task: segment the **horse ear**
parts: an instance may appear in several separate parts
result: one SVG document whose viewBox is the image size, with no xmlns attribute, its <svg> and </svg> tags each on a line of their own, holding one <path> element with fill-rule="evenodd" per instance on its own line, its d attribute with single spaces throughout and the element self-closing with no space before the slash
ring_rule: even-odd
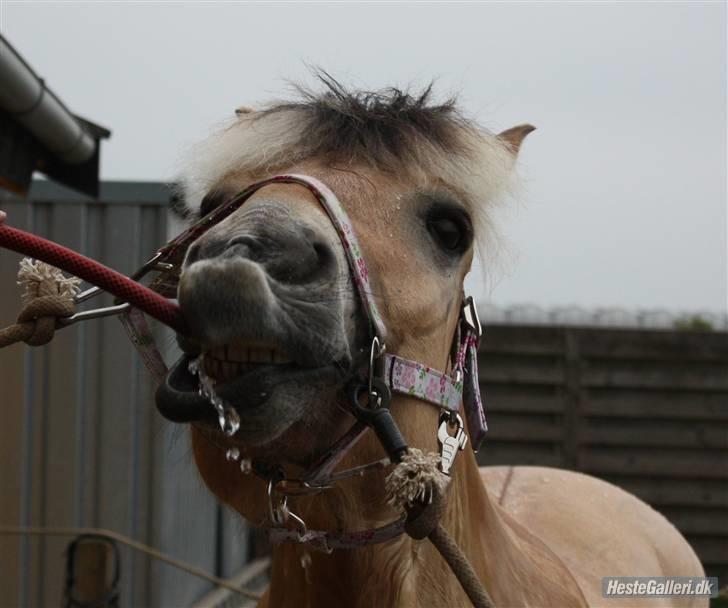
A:
<svg viewBox="0 0 728 608">
<path fill-rule="evenodd" d="M 527 123 L 516 126 L 499 133 L 497 137 L 507 145 L 515 156 L 518 154 L 521 144 L 527 135 L 537 128 Z"/>
</svg>

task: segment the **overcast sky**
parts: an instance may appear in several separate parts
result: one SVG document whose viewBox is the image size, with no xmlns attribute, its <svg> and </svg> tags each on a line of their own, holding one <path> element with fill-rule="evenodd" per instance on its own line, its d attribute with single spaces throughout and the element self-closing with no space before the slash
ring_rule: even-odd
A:
<svg viewBox="0 0 728 608">
<path fill-rule="evenodd" d="M 174 162 L 180 151 L 239 106 L 286 96 L 286 79 L 308 80 L 306 63 L 322 66 L 344 82 L 369 88 L 424 83 L 434 78 L 441 94 L 459 92 L 465 112 L 496 132 L 525 121 L 538 127 L 524 145 L 519 164 L 524 189 L 499 220 L 509 248 L 498 267 L 492 288 L 473 280 L 472 289 L 495 304 L 533 303 L 538 305 L 720 311 L 727 309 L 726 194 L 726 10 L 724 2 L 654 3 L 294 3 L 56 3 L 0 1 L 0 29 L 71 110 L 114 131 L 102 148 L 102 176 L 107 179 L 169 180 L 174 174 Z"/>
</svg>

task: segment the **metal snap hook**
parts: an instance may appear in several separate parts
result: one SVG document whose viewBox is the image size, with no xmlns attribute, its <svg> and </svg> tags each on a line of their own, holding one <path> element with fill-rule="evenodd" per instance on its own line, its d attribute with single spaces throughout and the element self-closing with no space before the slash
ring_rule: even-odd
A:
<svg viewBox="0 0 728 608">
<path fill-rule="evenodd" d="M 368 391 L 371 400 L 372 395 L 376 397 L 373 385 L 375 377 L 379 377 L 382 375 L 376 373 L 375 364 L 377 360 L 381 358 L 386 351 L 386 344 L 380 343 L 379 338 L 374 336 L 371 343 L 369 359 L 368 384 Z"/>
<path fill-rule="evenodd" d="M 286 522 L 290 519 L 294 521 L 298 529 L 297 533 L 300 540 L 307 534 L 307 526 L 303 519 L 288 508 L 288 496 L 285 494 L 276 507 L 273 503 L 274 501 L 273 496 L 276 484 L 283 479 L 277 479 L 271 478 L 267 483 L 268 509 L 269 519 L 274 526 L 281 527 L 285 527 Z"/>
</svg>

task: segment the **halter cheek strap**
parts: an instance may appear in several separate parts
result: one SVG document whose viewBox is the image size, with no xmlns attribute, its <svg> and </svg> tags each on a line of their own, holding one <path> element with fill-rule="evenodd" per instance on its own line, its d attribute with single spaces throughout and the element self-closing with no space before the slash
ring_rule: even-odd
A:
<svg viewBox="0 0 728 608">
<path fill-rule="evenodd" d="M 464 299 L 456 335 L 459 339 L 452 373 L 446 374 L 419 363 L 389 353 L 383 352 L 383 380 L 392 392 L 412 396 L 452 412 L 459 411 L 461 402 L 464 402 L 473 449 L 477 450 L 487 429 L 477 374 L 477 348 L 482 330 L 472 298 Z M 338 233 L 348 260 L 352 276 L 372 329 L 373 336 L 382 341 L 386 338 L 386 328 L 372 292 L 367 264 L 348 216 L 334 193 L 322 182 L 310 176 L 291 174 L 274 177 L 256 186 L 260 187 L 268 183 L 297 183 L 306 187 L 317 199 L 327 213 Z"/>
</svg>

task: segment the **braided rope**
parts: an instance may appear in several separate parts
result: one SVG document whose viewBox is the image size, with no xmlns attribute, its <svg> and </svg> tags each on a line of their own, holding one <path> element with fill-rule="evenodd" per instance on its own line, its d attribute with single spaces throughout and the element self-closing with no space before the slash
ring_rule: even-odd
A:
<svg viewBox="0 0 728 608">
<path fill-rule="evenodd" d="M 18 283 L 24 290 L 22 297 L 24 304 L 16 323 L 0 331 L 0 348 L 22 341 L 31 346 L 38 346 L 46 344 L 53 338 L 58 318 L 68 317 L 74 314 L 75 308 L 73 297 L 78 289 L 79 280 L 65 277 L 60 270 L 42 262 L 37 262 L 26 258 L 21 261 L 18 276 Z"/>
</svg>

